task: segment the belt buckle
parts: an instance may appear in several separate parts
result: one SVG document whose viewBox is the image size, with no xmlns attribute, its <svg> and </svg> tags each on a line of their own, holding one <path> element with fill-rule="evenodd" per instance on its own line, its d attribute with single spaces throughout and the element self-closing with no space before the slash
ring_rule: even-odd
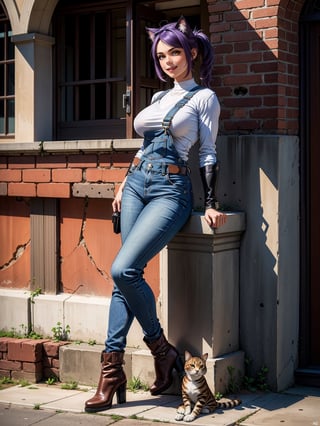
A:
<svg viewBox="0 0 320 426">
<path fill-rule="evenodd" d="M 168 167 L 168 173 L 175 174 L 179 174 L 181 173 L 181 169 L 180 166 L 173 164 L 169 164 Z"/>
</svg>

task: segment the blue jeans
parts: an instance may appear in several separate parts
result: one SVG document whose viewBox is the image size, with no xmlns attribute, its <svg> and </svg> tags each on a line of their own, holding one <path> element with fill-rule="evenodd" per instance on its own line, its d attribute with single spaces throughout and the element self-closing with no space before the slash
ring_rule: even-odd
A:
<svg viewBox="0 0 320 426">
<path fill-rule="evenodd" d="M 156 313 L 156 302 L 152 290 L 143 277 L 144 269 L 149 260 L 153 258 L 161 249 L 165 247 L 186 222 L 191 212 L 192 206 L 192 194 L 190 177 L 186 175 L 174 174 L 163 174 L 163 168 L 160 163 L 153 163 L 152 169 L 148 168 L 148 163 L 144 162 L 142 166 L 129 173 L 122 196 L 121 213 L 121 230 L 122 246 L 113 263 L 111 270 L 111 274 L 114 281 L 114 287 L 109 314 L 108 336 L 106 342 L 106 352 L 123 351 L 126 345 L 126 337 L 133 320 L 136 316 L 146 338 L 151 341 L 159 338 L 162 332 L 161 326 Z"/>
</svg>

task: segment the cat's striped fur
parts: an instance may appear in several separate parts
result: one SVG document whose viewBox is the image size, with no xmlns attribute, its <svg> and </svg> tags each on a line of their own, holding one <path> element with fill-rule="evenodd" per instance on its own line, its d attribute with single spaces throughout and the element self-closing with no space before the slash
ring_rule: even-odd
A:
<svg viewBox="0 0 320 426">
<path fill-rule="evenodd" d="M 209 354 L 204 354 L 200 357 L 193 357 L 187 350 L 185 353 L 185 375 L 182 381 L 182 394 L 183 404 L 177 410 L 175 420 L 182 421 L 191 422 L 202 413 L 207 414 L 221 408 L 221 409 L 232 408 L 241 404 L 241 400 L 236 399 L 225 402 L 217 402 L 209 387 L 205 378 L 205 375 L 207 371 L 206 362 Z"/>
</svg>

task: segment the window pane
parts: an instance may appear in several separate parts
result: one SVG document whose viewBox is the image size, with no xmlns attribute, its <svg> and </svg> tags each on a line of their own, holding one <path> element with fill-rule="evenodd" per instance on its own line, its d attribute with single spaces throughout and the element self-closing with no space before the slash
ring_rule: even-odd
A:
<svg viewBox="0 0 320 426">
<path fill-rule="evenodd" d="M 14 44 L 12 41 L 11 43 L 12 31 L 8 31 L 8 59 L 11 60 L 9 59 L 14 59 Z"/>
<path fill-rule="evenodd" d="M 119 82 L 117 83 L 113 83 L 111 86 L 112 90 L 111 97 L 111 104 L 110 108 L 111 112 L 111 118 L 125 118 L 125 109 L 123 108 L 122 101 L 122 95 L 125 94 L 126 90 L 126 84 L 123 82 Z"/>
<path fill-rule="evenodd" d="M 5 132 L 5 125 L 4 108 L 4 100 L 0 100 L 0 134 L 4 134 Z"/>
<path fill-rule="evenodd" d="M 90 80 L 90 66 L 91 62 L 90 53 L 90 16 L 82 15 L 79 19 L 79 46 L 82 46 L 79 50 L 79 80 Z"/>
<path fill-rule="evenodd" d="M 64 69 L 64 77 L 65 81 L 74 81 L 75 54 L 75 26 L 74 17 L 68 15 L 65 19 L 65 46 Z"/>
<path fill-rule="evenodd" d="M 15 129 L 15 103 L 14 99 L 11 99 L 7 101 L 7 105 L 8 123 L 8 133 L 14 133 Z"/>
<path fill-rule="evenodd" d="M 14 63 L 9 63 L 7 66 L 8 79 L 7 84 L 7 95 L 14 95 Z"/>
<path fill-rule="evenodd" d="M 4 96 L 5 94 L 5 78 L 4 76 L 5 64 L 0 64 L 0 96 Z"/>
<path fill-rule="evenodd" d="M 61 121 L 73 121 L 74 119 L 74 87 L 70 86 L 72 87 L 62 87 L 61 90 Z"/>
<path fill-rule="evenodd" d="M 126 52 L 125 25 L 123 25 L 123 20 L 122 16 L 115 15 L 112 20 L 113 22 L 112 36 L 110 48 L 112 49 L 112 53 L 111 57 L 112 57 L 111 71 L 113 77 L 120 77 L 124 78 L 124 74 L 126 67 L 126 59 L 125 54 L 119 54 L 119 52 Z"/>
<path fill-rule="evenodd" d="M 95 119 L 106 119 L 106 84 L 97 84 L 95 87 Z"/>
<path fill-rule="evenodd" d="M 106 55 L 107 51 L 106 46 L 106 25 L 107 21 L 106 18 L 106 14 L 97 14 L 95 22 L 95 78 L 97 79 L 102 78 L 106 78 Z"/>
<path fill-rule="evenodd" d="M 0 22 L 0 60 L 5 60 L 5 25 L 4 23 Z"/>
<path fill-rule="evenodd" d="M 90 120 L 90 87 L 89 85 L 85 85 L 83 86 L 79 86 L 78 91 L 79 89 L 79 120 Z"/>
</svg>

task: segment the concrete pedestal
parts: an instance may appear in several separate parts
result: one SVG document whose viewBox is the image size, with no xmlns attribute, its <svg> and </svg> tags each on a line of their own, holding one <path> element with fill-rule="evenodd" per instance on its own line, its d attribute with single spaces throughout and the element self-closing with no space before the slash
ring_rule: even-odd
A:
<svg viewBox="0 0 320 426">
<path fill-rule="evenodd" d="M 175 345 L 182 354 L 186 349 L 194 355 L 209 354 L 208 365 L 209 369 L 208 374 L 211 382 L 210 386 L 216 391 L 224 390 L 227 385 L 225 371 L 217 371 L 219 363 L 226 371 L 228 366 L 235 368 L 237 376 L 243 369 L 243 354 L 239 349 L 239 253 L 240 239 L 245 227 L 245 213 L 228 213 L 227 223 L 222 227 L 216 230 L 209 228 L 202 214 L 194 214 L 185 226 L 170 243 L 161 255 L 161 307 L 162 321 L 169 341 Z M 225 357 L 229 359 L 229 365 L 221 361 Z"/>
</svg>

